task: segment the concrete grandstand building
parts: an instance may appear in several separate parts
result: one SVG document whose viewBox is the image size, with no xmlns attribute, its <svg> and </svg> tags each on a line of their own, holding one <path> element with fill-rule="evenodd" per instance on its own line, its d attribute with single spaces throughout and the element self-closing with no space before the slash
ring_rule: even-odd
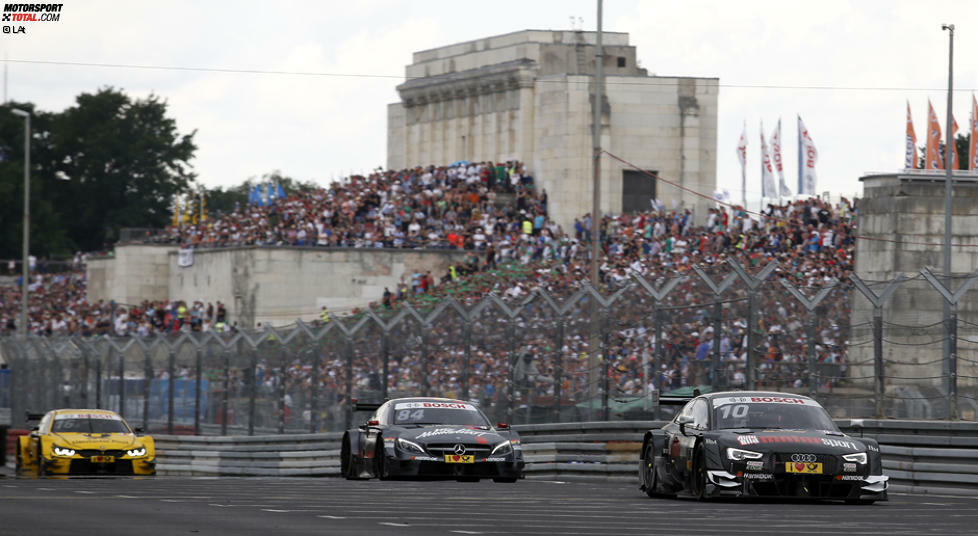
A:
<svg viewBox="0 0 978 536">
<path fill-rule="evenodd" d="M 407 81 L 397 87 L 402 102 L 388 105 L 388 169 L 458 161 L 524 161 L 539 187 L 547 189 L 551 216 L 568 231 L 575 218 L 590 212 L 592 193 L 592 116 L 596 32 L 527 30 L 416 52 L 406 70 Z M 718 78 L 649 76 L 636 62 L 636 47 L 629 45 L 628 33 L 604 32 L 603 36 L 605 85 L 602 106 L 602 147 L 643 169 L 653 171 L 688 188 L 709 194 L 715 190 Z M 651 198 L 659 198 L 667 207 L 694 208 L 698 221 L 704 218 L 709 201 L 654 180 L 605 156 L 602 160 L 602 213 L 647 210 Z"/>
</svg>

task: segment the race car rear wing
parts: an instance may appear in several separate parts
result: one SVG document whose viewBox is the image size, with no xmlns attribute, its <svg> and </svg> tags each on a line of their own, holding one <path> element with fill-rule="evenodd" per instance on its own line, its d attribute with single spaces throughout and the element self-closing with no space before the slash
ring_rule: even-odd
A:
<svg viewBox="0 0 978 536">
<path fill-rule="evenodd" d="M 691 401 L 695 397 L 659 397 L 658 401 L 660 405 L 684 405 Z"/>
<path fill-rule="evenodd" d="M 354 398 L 352 401 L 354 411 L 375 411 L 386 401 L 378 402 L 361 402 Z"/>
</svg>

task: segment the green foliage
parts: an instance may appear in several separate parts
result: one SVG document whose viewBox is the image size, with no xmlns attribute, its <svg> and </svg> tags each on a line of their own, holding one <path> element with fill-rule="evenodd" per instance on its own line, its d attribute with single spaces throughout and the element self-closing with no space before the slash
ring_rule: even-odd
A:
<svg viewBox="0 0 978 536">
<path fill-rule="evenodd" d="M 965 135 L 959 134 L 955 137 L 955 141 L 960 161 L 958 162 L 960 170 L 967 170 L 970 159 L 969 151 L 971 135 L 969 133 Z M 924 169 L 926 154 L 926 145 L 918 146 L 919 152 L 918 169 Z M 938 150 L 941 154 L 944 150 L 944 144 L 940 143 Z"/>
<path fill-rule="evenodd" d="M 103 88 L 94 93 L 78 95 L 75 105 L 61 112 L 38 112 L 32 116 L 31 225 L 32 240 L 31 252 L 38 256 L 63 255 L 78 249 L 87 251 L 101 248 L 115 241 L 122 227 L 164 227 L 169 220 L 172 196 L 190 190 L 195 178 L 189 163 L 195 154 L 194 134 L 179 135 L 174 120 L 167 116 L 166 102 L 153 95 L 145 99 L 133 99 L 114 88 Z M 22 196 L 23 168 L 23 120 L 9 112 L 11 108 L 33 109 L 33 105 L 12 103 L 0 108 L 0 148 L 5 158 L 0 164 L 0 196 L 6 200 Z M 19 257 L 22 211 L 4 210 L 0 216 L 0 258 Z"/>
</svg>

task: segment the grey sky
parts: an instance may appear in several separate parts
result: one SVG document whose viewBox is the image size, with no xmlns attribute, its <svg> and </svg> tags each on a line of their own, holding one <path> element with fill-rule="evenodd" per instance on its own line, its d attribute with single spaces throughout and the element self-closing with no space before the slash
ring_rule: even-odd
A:
<svg viewBox="0 0 978 536">
<path fill-rule="evenodd" d="M 595 29 L 595 0 L 469 2 L 378 0 L 299 2 L 140 2 L 66 1 L 59 22 L 27 23 L 28 35 L 2 35 L 2 50 L 12 60 L 26 60 L 331 73 L 362 76 L 269 75 L 9 63 L 9 98 L 36 102 L 42 109 L 61 110 L 79 93 L 110 84 L 139 97 L 153 92 L 167 99 L 181 131 L 197 130 L 198 153 L 194 165 L 204 185 L 232 185 L 273 170 L 319 183 L 385 164 L 386 105 L 397 100 L 395 88 L 413 51 L 524 29 L 571 29 L 570 16 L 583 18 L 583 30 Z M 890 171 L 902 166 L 906 99 L 910 101 L 919 140 L 923 140 L 928 96 L 944 124 L 947 75 L 947 32 L 940 31 L 943 22 L 956 24 L 955 87 L 955 119 L 967 130 L 972 88 L 978 88 L 978 1 L 895 1 L 739 2 L 606 0 L 604 30 L 628 32 L 643 67 L 657 74 L 719 77 L 718 183 L 739 199 L 740 172 L 735 149 L 745 119 L 748 131 L 748 196 L 757 198 L 760 190 L 758 122 L 763 119 L 767 136 L 782 117 L 787 183 L 796 185 L 795 114 L 802 114 L 820 153 L 818 189 L 848 195 L 859 190 L 857 179 L 865 170 Z M 806 89 L 801 86 L 920 88 L 890 90 Z"/>
</svg>

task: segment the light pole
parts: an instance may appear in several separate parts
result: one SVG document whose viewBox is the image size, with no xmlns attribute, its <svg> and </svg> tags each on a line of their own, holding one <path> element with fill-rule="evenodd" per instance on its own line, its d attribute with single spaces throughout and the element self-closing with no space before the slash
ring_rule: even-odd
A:
<svg viewBox="0 0 978 536">
<path fill-rule="evenodd" d="M 30 213 L 29 202 L 30 194 L 29 190 L 30 184 L 30 112 L 18 109 L 11 109 L 12 113 L 25 119 L 25 143 L 24 181 L 23 239 L 22 252 L 21 312 L 18 326 L 21 336 L 26 338 L 29 332 L 27 320 L 29 263 L 29 229 Z"/>
<path fill-rule="evenodd" d="M 944 244 L 944 271 L 947 288 L 951 288 L 951 248 L 953 165 L 954 143 L 952 128 L 953 68 L 953 40 L 955 28 L 953 24 L 943 24 L 942 30 L 949 30 L 949 56 L 946 131 L 944 154 L 944 162 L 946 174 L 945 181 L 945 221 Z M 952 341 L 948 338 L 944 343 L 944 361 L 948 377 L 948 389 L 952 399 L 957 399 L 953 396 L 956 392 L 956 358 Z M 946 333 L 951 334 L 950 324 L 951 318 L 950 304 L 944 300 L 943 317 Z M 957 408 L 952 405 L 949 412 L 949 418 L 957 419 Z"/>
</svg>

